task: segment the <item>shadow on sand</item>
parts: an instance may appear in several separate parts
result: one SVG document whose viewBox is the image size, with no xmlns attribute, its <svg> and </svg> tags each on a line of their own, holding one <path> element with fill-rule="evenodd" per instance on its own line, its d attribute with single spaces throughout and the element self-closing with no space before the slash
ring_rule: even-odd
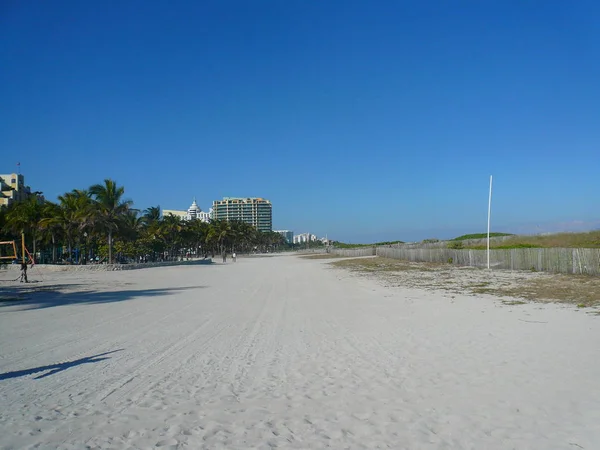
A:
<svg viewBox="0 0 600 450">
<path fill-rule="evenodd" d="M 0 287 L 0 309 L 9 306 L 16 307 L 8 311 L 18 311 L 38 309 L 74 304 L 98 304 L 119 302 L 141 297 L 148 297 L 167 296 L 177 292 L 204 288 L 207 286 L 192 286 L 172 288 L 104 291 L 90 289 L 72 291 L 71 289 L 86 286 L 81 284 L 47 285 L 33 286 L 24 284 L 17 287 Z"/>
<path fill-rule="evenodd" d="M 3 373 L 0 373 L 0 381 L 8 379 L 16 378 L 47 371 L 49 372 L 36 377 L 33 379 L 41 379 L 79 365 L 100 362 L 111 358 L 105 356 L 107 355 L 121 351 L 124 349 L 119 349 L 71 361 L 28 369 Z"/>
</svg>

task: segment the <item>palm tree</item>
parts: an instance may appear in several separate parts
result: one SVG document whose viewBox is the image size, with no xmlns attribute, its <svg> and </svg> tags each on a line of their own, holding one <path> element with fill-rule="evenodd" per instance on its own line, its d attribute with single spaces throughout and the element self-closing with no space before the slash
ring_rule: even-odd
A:
<svg viewBox="0 0 600 450">
<path fill-rule="evenodd" d="M 103 184 L 96 184 L 90 187 L 89 191 L 94 198 L 99 210 L 99 214 L 101 218 L 101 226 L 107 234 L 108 254 L 108 262 L 112 264 L 113 233 L 119 229 L 120 223 L 123 216 L 132 206 L 132 201 L 122 199 L 125 191 L 123 186 L 117 186 L 116 182 L 110 179 L 105 179 Z"/>
<path fill-rule="evenodd" d="M 62 236 L 63 224 L 60 219 L 61 215 L 60 207 L 58 204 L 47 201 L 43 204 L 42 219 L 40 222 L 40 226 L 43 238 L 46 242 L 50 239 L 52 246 L 52 262 L 56 264 L 57 258 L 57 240 Z"/>
<path fill-rule="evenodd" d="M 267 233 L 267 239 L 270 246 L 273 251 L 277 251 L 281 248 L 279 247 L 285 246 L 286 242 L 284 236 L 276 232 L 272 231 Z"/>
<path fill-rule="evenodd" d="M 139 236 L 143 229 L 144 225 L 144 219 L 138 215 L 137 211 L 133 210 L 129 210 L 123 215 L 121 220 L 122 228 L 120 232 L 121 237 L 127 240 L 136 240 Z"/>
<path fill-rule="evenodd" d="M 183 221 L 178 217 L 171 215 L 167 215 L 160 223 L 159 234 L 170 248 L 169 254 L 171 258 L 174 257 L 182 243 L 182 232 L 185 226 Z"/>
<path fill-rule="evenodd" d="M 237 250 L 248 251 L 256 239 L 256 235 L 257 231 L 253 226 L 245 222 L 239 221 L 231 221 L 232 235 L 232 251 Z"/>
<path fill-rule="evenodd" d="M 155 206 L 157 207 L 149 207 L 148 209 L 144 210 L 143 215 L 144 225 L 148 226 L 159 221 L 160 221 L 161 217 L 160 206 Z"/>
<path fill-rule="evenodd" d="M 209 230 L 209 224 L 205 222 L 198 220 L 194 220 L 189 224 L 190 240 L 190 247 L 194 248 L 197 256 L 201 255 L 200 254 L 200 249 L 204 250 L 204 253 L 206 253 L 205 249 L 206 241 L 208 236 Z"/>
<path fill-rule="evenodd" d="M 98 214 L 98 210 L 95 206 L 91 198 L 91 193 L 87 190 L 75 189 L 64 195 L 71 198 L 71 206 L 73 209 L 73 220 L 76 224 L 76 229 L 74 239 L 79 245 L 80 250 L 82 243 L 85 248 L 84 253 L 89 247 L 89 236 L 93 234 L 102 222 L 102 217 Z M 81 264 L 83 259 L 87 260 L 87 256 L 84 254 L 84 258 L 78 258 Z"/>
<path fill-rule="evenodd" d="M 208 234 L 208 239 L 214 243 L 218 244 L 220 252 L 223 253 L 225 250 L 225 245 L 228 238 L 232 237 L 233 232 L 231 226 L 230 222 L 223 220 L 214 220 L 211 224 Z"/>
<path fill-rule="evenodd" d="M 65 194 L 58 197 L 59 204 L 53 207 L 48 207 L 45 212 L 50 215 L 41 220 L 41 227 L 54 233 L 58 228 L 66 240 L 68 251 L 68 258 L 72 258 L 72 249 L 81 226 L 81 221 L 88 210 L 84 198 L 80 194 L 73 191 Z M 53 244 L 55 243 L 55 236 L 53 233 Z"/>
<path fill-rule="evenodd" d="M 0 206 L 0 241 L 5 241 L 8 237 L 6 226 L 6 217 L 7 207 L 4 206 Z"/>
<path fill-rule="evenodd" d="M 11 205 L 6 212 L 6 222 L 9 229 L 16 235 L 22 233 L 31 236 L 33 255 L 35 255 L 37 250 L 36 246 L 39 236 L 40 224 L 42 217 L 42 205 L 36 196 L 32 196 L 24 200 Z"/>
</svg>

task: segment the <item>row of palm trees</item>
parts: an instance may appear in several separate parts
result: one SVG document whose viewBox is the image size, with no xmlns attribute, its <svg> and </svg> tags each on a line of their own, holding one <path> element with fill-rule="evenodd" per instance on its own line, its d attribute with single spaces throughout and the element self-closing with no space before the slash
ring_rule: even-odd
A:
<svg viewBox="0 0 600 450">
<path fill-rule="evenodd" d="M 169 260 L 190 256 L 206 256 L 229 251 L 244 252 L 280 250 L 286 246 L 284 237 L 275 232 L 261 233 L 245 222 L 212 221 L 208 223 L 197 220 L 186 221 L 171 215 L 161 216 L 160 206 L 151 207 L 143 211 L 135 209 L 132 201 L 124 198 L 125 189 L 109 178 L 101 184 L 96 184 L 84 190 L 76 189 L 59 196 L 57 202 L 41 201 L 35 196 L 0 209 L 0 241 L 19 240 L 24 232 L 27 247 L 33 255 L 40 255 L 45 262 L 84 263 L 91 260 L 101 260 L 111 263 L 117 260 L 142 260 L 146 261 Z"/>
</svg>

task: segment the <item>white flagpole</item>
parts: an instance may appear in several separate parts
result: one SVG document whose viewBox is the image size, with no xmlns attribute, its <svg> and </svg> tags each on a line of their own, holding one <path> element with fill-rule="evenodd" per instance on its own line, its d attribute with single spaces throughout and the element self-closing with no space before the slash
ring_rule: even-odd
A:
<svg viewBox="0 0 600 450">
<path fill-rule="evenodd" d="M 490 268 L 490 226 L 491 210 L 492 188 L 492 176 L 490 176 L 489 198 L 488 207 L 488 215 L 487 236 L 487 265 L 488 271 Z"/>
</svg>

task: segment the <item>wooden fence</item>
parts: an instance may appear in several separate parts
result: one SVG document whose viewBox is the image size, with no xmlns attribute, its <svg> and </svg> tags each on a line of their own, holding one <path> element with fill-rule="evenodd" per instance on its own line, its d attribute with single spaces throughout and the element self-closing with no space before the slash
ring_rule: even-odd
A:
<svg viewBox="0 0 600 450">
<path fill-rule="evenodd" d="M 303 249 L 298 250 L 294 253 L 301 254 L 319 254 L 326 253 L 326 248 L 320 247 L 321 248 Z"/>
<path fill-rule="evenodd" d="M 388 245 L 388 247 L 410 249 L 420 248 L 430 249 L 447 248 L 453 245 L 460 244 L 464 246 L 485 246 L 487 243 L 487 238 L 478 238 L 476 239 L 469 239 L 457 241 L 453 240 L 443 240 L 435 242 L 427 242 L 405 243 L 394 244 Z M 515 236 L 494 236 L 496 237 L 490 237 L 490 243 L 499 243 L 507 241 Z"/>
<path fill-rule="evenodd" d="M 600 275 L 600 249 L 585 248 L 581 249 L 561 248 L 526 248 L 524 249 L 506 249 L 490 251 L 490 267 L 498 269 L 547 271 L 548 272 L 579 274 Z M 444 248 L 434 249 L 419 249 L 378 247 L 375 252 L 379 256 L 415 262 L 429 262 L 450 263 L 463 266 L 487 267 L 487 250 L 457 250 Z"/>
<path fill-rule="evenodd" d="M 343 256 L 351 257 L 372 256 L 376 255 L 376 247 L 359 247 L 361 248 L 343 249 L 333 248 L 331 251 L 332 254 Z"/>
</svg>

